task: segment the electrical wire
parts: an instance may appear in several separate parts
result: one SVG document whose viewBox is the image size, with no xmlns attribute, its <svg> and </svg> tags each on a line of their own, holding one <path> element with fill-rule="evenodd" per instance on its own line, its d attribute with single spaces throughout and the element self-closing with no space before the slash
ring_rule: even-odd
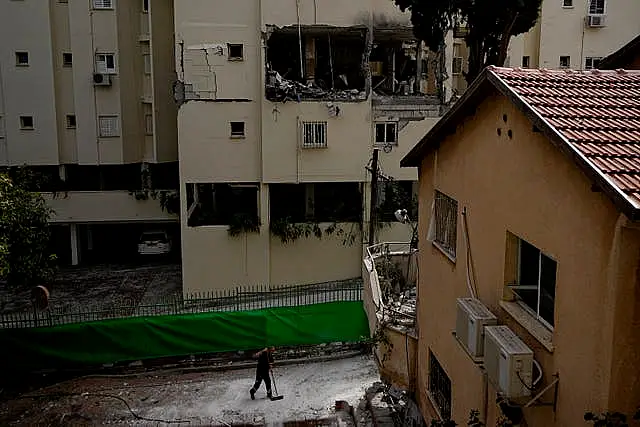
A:
<svg viewBox="0 0 640 427">
<path fill-rule="evenodd" d="M 170 420 L 155 418 L 144 417 L 134 412 L 126 399 L 116 395 L 104 393 L 90 393 L 86 392 L 80 393 L 64 393 L 59 393 L 44 394 L 32 395 L 25 395 L 17 397 L 16 399 L 30 399 L 51 398 L 55 398 L 79 396 L 86 397 L 91 396 L 115 399 L 121 401 L 134 418 L 138 420 L 145 421 L 169 424 L 191 423 L 191 420 Z"/>
</svg>

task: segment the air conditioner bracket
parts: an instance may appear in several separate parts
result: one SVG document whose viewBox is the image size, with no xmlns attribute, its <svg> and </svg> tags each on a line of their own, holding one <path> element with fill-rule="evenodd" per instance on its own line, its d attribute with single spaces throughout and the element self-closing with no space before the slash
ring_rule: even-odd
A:
<svg viewBox="0 0 640 427">
<path fill-rule="evenodd" d="M 527 403 L 523 406 L 526 408 L 533 406 L 552 406 L 554 413 L 556 410 L 559 378 L 559 374 L 557 373 L 553 375 L 554 379 L 552 382 L 545 387 Z M 545 403 L 543 402 L 538 402 L 541 397 L 547 392 L 553 388 L 553 401 Z"/>
</svg>

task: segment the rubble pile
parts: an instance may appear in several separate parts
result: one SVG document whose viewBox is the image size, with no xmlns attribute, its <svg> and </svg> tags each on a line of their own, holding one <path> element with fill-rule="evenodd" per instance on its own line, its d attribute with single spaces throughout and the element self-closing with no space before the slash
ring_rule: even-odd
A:
<svg viewBox="0 0 640 427">
<path fill-rule="evenodd" d="M 285 79 L 277 71 L 267 71 L 266 94 L 267 99 L 278 102 L 294 101 L 300 102 L 304 99 L 308 100 L 311 99 L 326 99 L 348 101 L 355 101 L 366 100 L 366 92 L 357 89 L 337 90 L 325 90 L 312 83 L 306 84 L 297 81 Z"/>
</svg>

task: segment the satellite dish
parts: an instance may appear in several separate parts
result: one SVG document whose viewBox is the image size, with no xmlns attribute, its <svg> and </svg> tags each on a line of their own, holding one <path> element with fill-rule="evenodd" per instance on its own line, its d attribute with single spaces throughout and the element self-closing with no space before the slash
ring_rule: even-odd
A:
<svg viewBox="0 0 640 427">
<path fill-rule="evenodd" d="M 40 285 L 35 287 L 31 290 L 31 299 L 34 306 L 37 310 L 43 310 L 47 308 L 49 303 L 49 297 L 50 295 L 48 289 L 45 287 Z"/>
<path fill-rule="evenodd" d="M 387 154 L 388 154 L 392 151 L 393 147 L 391 144 L 385 144 L 383 148 L 383 151 Z"/>
</svg>

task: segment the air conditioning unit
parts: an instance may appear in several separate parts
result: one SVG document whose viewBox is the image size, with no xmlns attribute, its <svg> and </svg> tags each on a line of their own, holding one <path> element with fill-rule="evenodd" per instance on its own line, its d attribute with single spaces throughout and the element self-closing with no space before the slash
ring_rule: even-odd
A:
<svg viewBox="0 0 640 427">
<path fill-rule="evenodd" d="M 587 16 L 587 26 L 593 28 L 604 27 L 605 25 L 605 15 L 599 14 L 591 14 Z"/>
<path fill-rule="evenodd" d="M 93 80 L 94 86 L 110 86 L 111 84 L 111 79 L 109 74 L 95 73 L 93 75 Z"/>
<path fill-rule="evenodd" d="M 497 325 L 497 318 L 482 302 L 477 299 L 471 298 L 457 298 L 457 305 L 456 328 L 456 337 L 474 360 L 479 362 L 484 353 L 484 326 Z"/>
<path fill-rule="evenodd" d="M 533 351 L 510 329 L 506 326 L 485 326 L 484 349 L 485 353 L 484 364 L 489 380 L 503 396 L 509 399 L 531 396 L 533 361 Z"/>
</svg>

